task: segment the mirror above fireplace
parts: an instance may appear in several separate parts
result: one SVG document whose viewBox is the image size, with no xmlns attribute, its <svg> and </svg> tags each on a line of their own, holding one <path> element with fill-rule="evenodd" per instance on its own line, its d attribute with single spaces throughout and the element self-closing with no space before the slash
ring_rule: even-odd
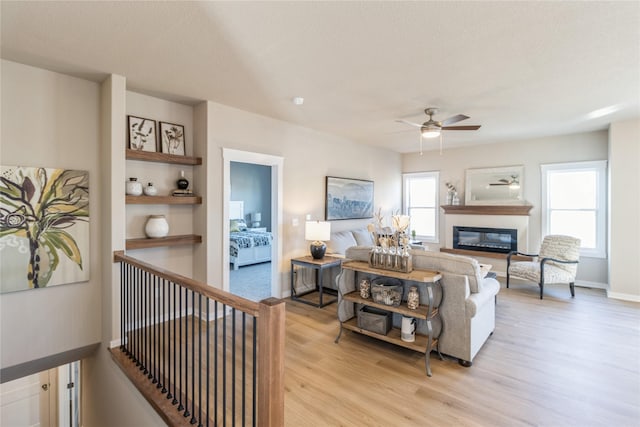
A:
<svg viewBox="0 0 640 427">
<path fill-rule="evenodd" d="M 502 205 L 527 204 L 523 198 L 523 166 L 509 166 L 509 167 L 470 169 L 466 169 L 465 194 L 465 205 Z"/>
</svg>

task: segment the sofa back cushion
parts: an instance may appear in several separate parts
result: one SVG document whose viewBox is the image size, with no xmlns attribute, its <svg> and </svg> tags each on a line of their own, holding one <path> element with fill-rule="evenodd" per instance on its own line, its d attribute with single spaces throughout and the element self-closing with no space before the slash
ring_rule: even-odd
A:
<svg viewBox="0 0 640 427">
<path fill-rule="evenodd" d="M 468 276 L 468 282 L 471 293 L 476 293 L 482 291 L 482 278 L 478 261 L 470 257 L 441 252 L 429 251 L 420 251 L 412 250 L 413 260 L 413 267 L 419 269 L 425 269 L 451 273 Z"/>
<path fill-rule="evenodd" d="M 327 248 L 327 253 L 334 254 L 340 254 L 344 255 L 347 248 L 358 245 L 352 231 L 349 230 L 336 232 L 331 233 L 331 237 L 330 241 L 326 242 Z"/>
<path fill-rule="evenodd" d="M 352 231 L 354 237 L 358 246 L 373 246 L 374 243 L 372 235 L 367 229 L 363 228 L 361 229 L 357 229 Z"/>
</svg>

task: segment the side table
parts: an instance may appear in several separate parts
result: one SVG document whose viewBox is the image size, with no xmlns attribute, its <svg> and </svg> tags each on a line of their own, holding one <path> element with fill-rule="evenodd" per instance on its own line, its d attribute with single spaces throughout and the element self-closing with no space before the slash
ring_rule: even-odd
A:
<svg viewBox="0 0 640 427">
<path fill-rule="evenodd" d="M 337 301 L 337 297 L 337 293 L 332 293 L 335 297 L 328 301 L 323 301 L 324 294 L 327 290 L 323 288 L 323 270 L 334 267 L 339 267 L 344 259 L 330 256 L 325 256 L 321 259 L 315 259 L 310 256 L 308 256 L 291 259 L 291 299 L 320 308 Z M 314 288 L 303 293 L 297 293 L 295 287 L 295 266 L 302 268 L 307 268 L 315 270 L 316 283 Z M 302 298 L 304 296 L 318 291 L 318 303 Z"/>
</svg>

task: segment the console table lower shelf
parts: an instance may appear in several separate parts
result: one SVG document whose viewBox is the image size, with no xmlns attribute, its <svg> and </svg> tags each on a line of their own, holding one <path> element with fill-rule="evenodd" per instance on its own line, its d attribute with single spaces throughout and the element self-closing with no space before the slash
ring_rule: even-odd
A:
<svg viewBox="0 0 640 427">
<path fill-rule="evenodd" d="M 356 318 L 354 318 L 342 323 L 341 328 L 349 330 L 400 346 L 407 348 L 411 350 L 427 354 L 427 358 L 432 349 L 437 349 L 438 340 L 433 338 L 429 347 L 429 337 L 426 335 L 415 333 L 415 342 L 406 342 L 401 339 L 401 330 L 393 327 L 387 335 L 380 334 L 358 327 Z"/>
</svg>

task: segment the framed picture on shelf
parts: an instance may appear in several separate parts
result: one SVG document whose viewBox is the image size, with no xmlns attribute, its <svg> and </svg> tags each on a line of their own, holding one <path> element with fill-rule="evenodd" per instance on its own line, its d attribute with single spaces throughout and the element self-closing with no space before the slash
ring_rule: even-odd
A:
<svg viewBox="0 0 640 427">
<path fill-rule="evenodd" d="M 161 148 L 162 153 L 177 155 L 185 155 L 185 141 L 184 126 L 165 122 L 160 122 Z"/>
<path fill-rule="evenodd" d="M 156 131 L 156 121 L 154 120 L 128 115 L 128 124 L 129 146 L 130 149 L 140 151 L 157 152 Z"/>
<path fill-rule="evenodd" d="M 325 214 L 326 220 L 356 219 L 373 217 L 373 209 L 374 195 L 373 191 L 374 181 L 334 177 L 326 176 L 326 209 Z"/>
</svg>

